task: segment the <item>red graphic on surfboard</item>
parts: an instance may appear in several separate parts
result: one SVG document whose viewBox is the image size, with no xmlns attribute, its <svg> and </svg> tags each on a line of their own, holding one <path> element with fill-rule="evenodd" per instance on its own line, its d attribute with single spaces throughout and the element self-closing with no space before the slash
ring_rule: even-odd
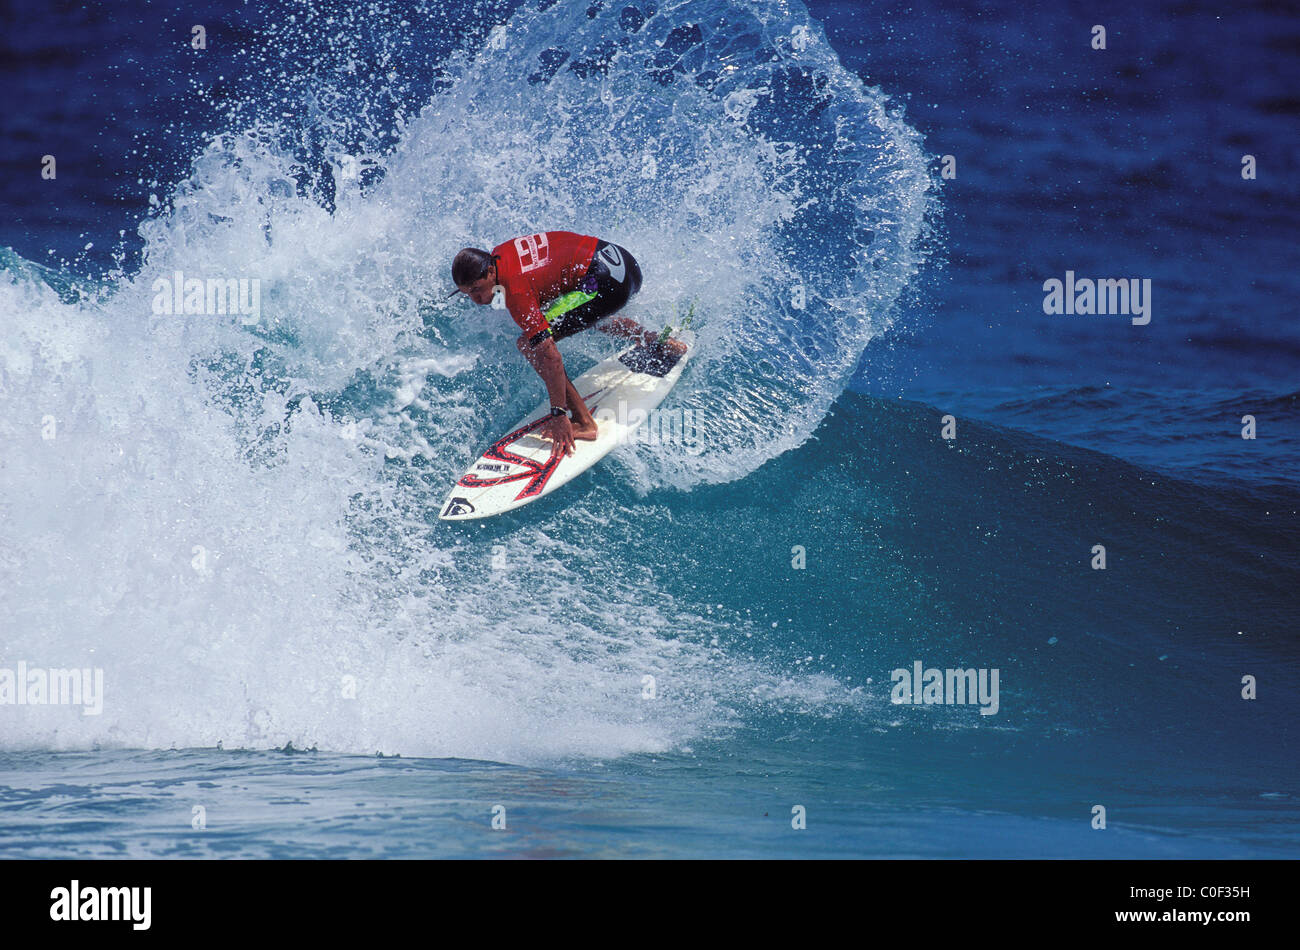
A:
<svg viewBox="0 0 1300 950">
<path fill-rule="evenodd" d="M 558 467 L 563 458 L 558 452 L 553 452 L 545 462 L 539 462 L 509 451 L 507 447 L 545 425 L 552 417 L 545 415 L 504 436 L 486 450 L 481 459 L 507 463 L 524 467 L 524 471 L 497 477 L 481 478 L 472 472 L 466 473 L 456 484 L 461 487 L 472 488 L 486 488 L 518 481 L 527 482 L 516 497 L 516 501 L 540 494 Z M 584 402 L 588 402 L 602 390 L 584 397 Z"/>
</svg>

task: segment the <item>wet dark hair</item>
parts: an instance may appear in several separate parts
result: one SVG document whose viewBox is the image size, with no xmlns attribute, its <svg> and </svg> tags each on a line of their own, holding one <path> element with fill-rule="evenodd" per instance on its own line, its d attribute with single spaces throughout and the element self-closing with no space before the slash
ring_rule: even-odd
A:
<svg viewBox="0 0 1300 950">
<path fill-rule="evenodd" d="M 488 270 L 495 261 L 494 256 L 487 251 L 475 248 L 464 248 L 455 256 L 452 266 L 452 280 L 458 287 L 470 285 L 486 276 Z"/>
</svg>

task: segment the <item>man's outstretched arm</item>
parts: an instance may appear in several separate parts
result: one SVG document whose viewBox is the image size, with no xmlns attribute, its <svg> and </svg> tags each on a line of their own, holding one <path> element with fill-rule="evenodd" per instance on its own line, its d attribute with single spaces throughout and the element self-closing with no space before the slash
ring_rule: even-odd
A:
<svg viewBox="0 0 1300 950">
<path fill-rule="evenodd" d="M 553 339 L 548 337 L 534 347 L 529 347 L 527 338 L 521 335 L 518 339 L 517 346 L 542 379 L 547 389 L 549 404 L 554 407 L 565 407 L 568 403 L 568 380 L 561 355 Z M 550 422 L 550 433 L 555 445 L 555 450 L 566 455 L 571 454 L 574 448 L 574 438 L 570 421 L 567 415 L 554 416 Z"/>
<path fill-rule="evenodd" d="M 565 406 L 567 401 L 567 377 L 561 355 L 553 340 L 548 337 L 535 346 L 530 347 L 525 336 L 519 336 L 517 343 L 518 347 L 530 364 L 538 373 L 545 384 L 551 406 Z"/>
</svg>

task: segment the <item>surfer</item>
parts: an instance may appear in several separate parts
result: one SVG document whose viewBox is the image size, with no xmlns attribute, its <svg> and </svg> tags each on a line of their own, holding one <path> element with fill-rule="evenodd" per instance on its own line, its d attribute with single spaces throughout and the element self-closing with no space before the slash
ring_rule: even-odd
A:
<svg viewBox="0 0 1300 950">
<path fill-rule="evenodd" d="M 565 371 L 556 342 L 595 325 L 608 334 L 633 340 L 648 348 L 663 346 L 683 352 L 686 345 L 674 340 L 660 341 L 659 335 L 628 318 L 612 318 L 641 287 L 642 273 L 634 257 L 626 249 L 592 236 L 563 231 L 552 231 L 520 236 L 498 245 L 491 252 L 475 248 L 463 248 L 452 261 L 452 277 L 459 290 L 479 305 L 490 304 L 498 294 L 522 332 L 515 344 L 545 383 L 551 405 L 549 432 L 558 453 L 572 455 L 575 439 L 595 440 L 598 425 Z"/>
</svg>

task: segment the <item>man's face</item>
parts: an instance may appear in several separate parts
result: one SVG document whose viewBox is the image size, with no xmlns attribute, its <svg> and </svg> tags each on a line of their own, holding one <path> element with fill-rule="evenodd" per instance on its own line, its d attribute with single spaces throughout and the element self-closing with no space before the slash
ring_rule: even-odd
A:
<svg viewBox="0 0 1300 950">
<path fill-rule="evenodd" d="M 491 266 L 485 276 L 471 284 L 458 286 L 460 290 L 476 303 L 481 305 L 490 303 L 493 295 L 493 288 L 496 283 L 497 275 L 495 266 Z"/>
</svg>

